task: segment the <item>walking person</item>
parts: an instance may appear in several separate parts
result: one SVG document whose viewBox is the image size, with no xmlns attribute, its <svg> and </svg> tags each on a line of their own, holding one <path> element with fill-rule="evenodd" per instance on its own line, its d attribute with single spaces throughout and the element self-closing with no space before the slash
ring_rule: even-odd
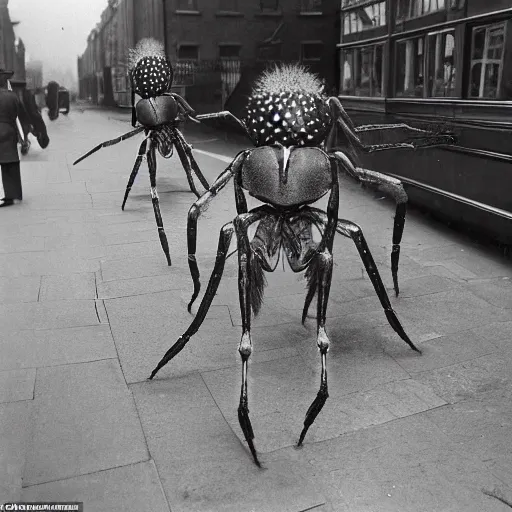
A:
<svg viewBox="0 0 512 512">
<path fill-rule="evenodd" d="M 18 132 L 17 119 L 21 109 L 21 104 L 15 92 L 9 90 L 9 78 L 13 75 L 13 71 L 6 71 L 0 67 L 0 162 L 3 186 L 5 197 L 0 200 L 0 207 L 4 207 L 13 205 L 15 200 L 22 200 L 22 190 L 20 170 L 20 163 L 17 146 L 20 134 Z"/>
</svg>

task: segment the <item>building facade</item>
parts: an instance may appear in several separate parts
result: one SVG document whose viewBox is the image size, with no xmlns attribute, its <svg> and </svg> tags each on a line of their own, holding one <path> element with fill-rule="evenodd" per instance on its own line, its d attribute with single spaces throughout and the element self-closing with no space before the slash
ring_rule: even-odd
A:
<svg viewBox="0 0 512 512">
<path fill-rule="evenodd" d="M 458 140 L 455 146 L 418 152 L 414 157 L 414 166 L 409 166 L 410 156 L 403 151 L 364 157 L 365 162 L 376 170 L 399 177 L 409 186 L 409 194 L 417 203 L 458 223 L 469 225 L 512 245 L 512 199 L 506 191 L 512 184 L 510 169 L 512 150 L 509 142 L 512 135 L 512 4 L 509 0 L 344 0 L 340 16 L 340 72 L 339 93 L 346 110 L 361 124 L 386 121 L 401 122 L 452 130 Z"/>
<path fill-rule="evenodd" d="M 110 0 L 100 22 L 88 38 L 86 50 L 79 60 L 80 81 L 89 84 L 91 80 L 97 85 L 81 88 L 81 96 L 96 102 L 107 101 L 107 83 L 111 80 L 113 103 L 126 105 L 129 100 L 129 87 L 126 70 L 126 51 L 142 38 L 152 37 L 162 42 L 175 69 L 175 84 L 191 101 L 202 100 L 206 109 L 222 106 L 239 81 L 243 67 L 254 67 L 255 63 L 272 60 L 289 61 L 301 61 L 323 77 L 327 83 L 334 85 L 337 77 L 336 44 L 338 40 L 338 0 Z M 90 93 L 95 86 L 99 93 Z M 97 58 L 93 64 L 93 54 Z"/>
<path fill-rule="evenodd" d="M 0 0 L 0 67 L 14 71 L 13 79 L 18 80 L 25 80 L 25 48 L 21 39 L 15 37 L 14 26 L 18 23 L 12 21 L 9 14 L 8 4 L 8 0 Z"/>
</svg>

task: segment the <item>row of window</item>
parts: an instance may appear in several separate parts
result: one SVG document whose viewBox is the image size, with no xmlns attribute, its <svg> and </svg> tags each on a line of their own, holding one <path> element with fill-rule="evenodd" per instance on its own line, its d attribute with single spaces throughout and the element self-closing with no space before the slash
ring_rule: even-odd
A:
<svg viewBox="0 0 512 512">
<path fill-rule="evenodd" d="M 298 5 L 301 12 L 322 12 L 322 0 L 298 0 Z M 222 11 L 228 11 L 237 12 L 239 9 L 240 3 L 248 0 L 217 0 L 218 4 L 218 9 Z M 280 4 L 280 0 L 256 0 L 256 5 L 259 5 L 260 11 L 279 11 L 281 7 Z M 198 11 L 198 0 L 177 0 L 177 9 L 185 11 Z"/>
<path fill-rule="evenodd" d="M 394 92 L 396 97 L 453 97 L 457 95 L 456 82 L 462 79 L 462 70 L 457 68 L 458 52 L 464 52 L 464 48 L 459 48 L 456 43 L 455 33 L 454 29 L 449 29 L 395 42 L 395 69 Z M 512 88 L 506 83 L 502 84 L 506 28 L 503 22 L 472 28 L 470 53 L 462 60 L 469 63 L 465 87 L 462 92 L 463 97 L 486 99 L 512 99 Z M 343 59 L 341 69 L 340 94 L 349 95 L 379 97 L 383 95 L 384 84 L 383 71 L 385 66 L 384 55 L 384 43 L 371 45 L 343 50 Z"/>
<path fill-rule="evenodd" d="M 344 35 L 356 33 L 386 25 L 386 2 L 382 0 L 343 0 L 342 8 L 344 8 L 343 21 L 343 31 Z M 397 20 L 411 19 L 448 8 L 458 6 L 460 2 L 465 0 L 398 0 L 397 7 Z"/>
<path fill-rule="evenodd" d="M 301 61 L 321 61 L 324 49 L 324 43 L 320 41 L 305 41 L 301 43 Z M 179 61 L 200 61 L 200 45 L 194 44 L 181 43 L 178 48 L 177 57 Z M 241 44 L 236 44 L 227 43 L 218 45 L 218 55 L 220 59 L 226 59 L 235 60 L 240 58 Z"/>
</svg>

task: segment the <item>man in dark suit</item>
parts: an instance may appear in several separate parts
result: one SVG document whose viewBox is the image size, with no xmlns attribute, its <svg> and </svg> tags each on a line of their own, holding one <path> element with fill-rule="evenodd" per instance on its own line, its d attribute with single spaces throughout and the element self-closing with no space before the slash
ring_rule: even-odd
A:
<svg viewBox="0 0 512 512">
<path fill-rule="evenodd" d="M 19 133 L 17 119 L 21 111 L 21 104 L 15 92 L 9 90 L 9 83 L 8 79 L 13 75 L 13 71 L 7 71 L 0 68 L 0 163 L 2 176 L 2 180 L 5 196 L 0 202 L 0 207 L 4 207 L 13 205 L 15 200 L 22 200 L 22 190 L 20 170 L 20 164 L 17 145 L 23 135 Z"/>
<path fill-rule="evenodd" d="M 21 154 L 24 155 L 28 153 L 30 146 L 29 134 L 32 133 L 36 138 L 41 148 L 44 149 L 49 145 L 49 139 L 46 126 L 42 117 L 41 112 L 36 102 L 33 92 L 26 88 L 26 81 L 22 80 L 10 80 L 12 89 L 18 96 L 22 105 L 22 109 L 19 114 L 19 118 L 24 132 L 24 140 L 21 146 Z"/>
</svg>

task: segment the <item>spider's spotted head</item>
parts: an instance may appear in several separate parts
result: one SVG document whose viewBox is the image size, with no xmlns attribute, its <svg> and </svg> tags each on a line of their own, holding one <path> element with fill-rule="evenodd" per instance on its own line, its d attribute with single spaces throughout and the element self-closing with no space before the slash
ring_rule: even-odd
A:
<svg viewBox="0 0 512 512">
<path fill-rule="evenodd" d="M 330 111 L 325 97 L 322 92 L 323 86 L 317 76 L 309 72 L 303 67 L 297 64 L 277 66 L 271 70 L 264 72 L 254 85 L 252 96 L 250 97 L 244 121 L 248 131 L 256 146 L 269 145 L 277 142 L 285 146 L 316 146 L 324 141 L 332 121 Z"/>
<path fill-rule="evenodd" d="M 130 49 L 129 54 L 129 66 L 130 74 L 132 79 L 134 92 L 145 99 L 156 97 L 168 91 L 172 83 L 173 75 L 173 71 L 169 61 L 166 57 L 163 44 L 150 38 L 140 40 L 134 49 Z"/>
</svg>

